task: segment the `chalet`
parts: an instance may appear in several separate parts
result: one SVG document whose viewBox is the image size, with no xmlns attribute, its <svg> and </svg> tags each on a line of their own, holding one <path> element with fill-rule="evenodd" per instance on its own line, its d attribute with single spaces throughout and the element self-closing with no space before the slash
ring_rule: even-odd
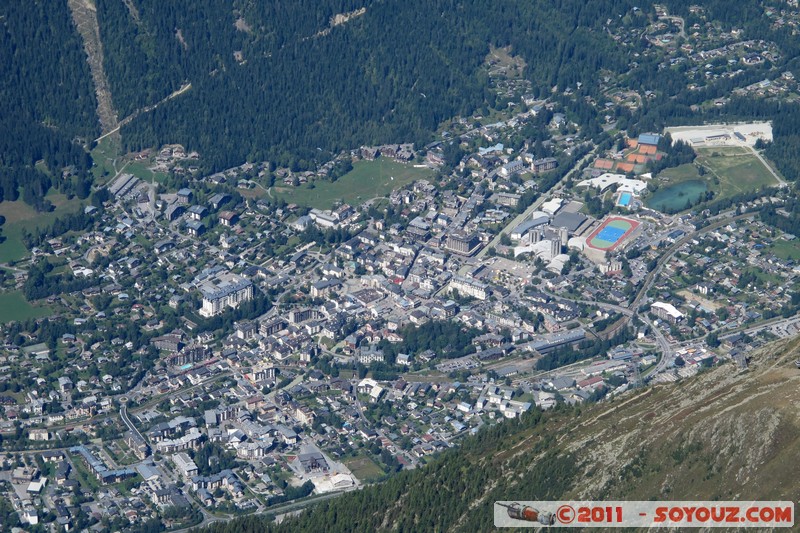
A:
<svg viewBox="0 0 800 533">
<path fill-rule="evenodd" d="M 184 213 L 185 209 L 184 205 L 177 203 L 175 203 L 168 206 L 165 212 L 165 218 L 169 221 L 175 221 Z"/>
<path fill-rule="evenodd" d="M 210 204 L 214 210 L 218 210 L 221 206 L 231 198 L 230 195 L 223 193 L 219 193 L 212 196 L 209 200 Z"/>
<path fill-rule="evenodd" d="M 189 207 L 187 211 L 189 216 L 192 220 L 201 220 L 205 216 L 208 211 L 206 207 L 198 205 L 194 205 Z"/>
<path fill-rule="evenodd" d="M 219 223 L 227 227 L 230 227 L 234 225 L 238 222 L 239 216 L 237 213 L 230 211 L 224 211 L 219 214 Z"/>
<path fill-rule="evenodd" d="M 175 247 L 175 243 L 172 240 L 166 239 L 155 243 L 154 248 L 154 252 L 161 254 Z"/>
<path fill-rule="evenodd" d="M 326 296 L 342 283 L 338 280 L 332 279 L 334 280 L 323 280 L 316 282 L 311 285 L 310 293 L 313 298 L 318 298 Z"/>
<path fill-rule="evenodd" d="M 177 196 L 177 202 L 183 205 L 187 205 L 192 202 L 193 196 L 193 192 L 187 188 L 183 188 L 178 191 Z"/>
<path fill-rule="evenodd" d="M 311 452 L 313 453 L 301 454 L 298 456 L 298 460 L 302 468 L 305 473 L 318 472 L 328 472 L 330 468 L 327 462 L 322 454 L 317 452 Z"/>
<path fill-rule="evenodd" d="M 205 232 L 205 225 L 198 220 L 190 220 L 186 225 L 187 233 L 192 236 L 195 237 L 199 236 Z"/>
</svg>

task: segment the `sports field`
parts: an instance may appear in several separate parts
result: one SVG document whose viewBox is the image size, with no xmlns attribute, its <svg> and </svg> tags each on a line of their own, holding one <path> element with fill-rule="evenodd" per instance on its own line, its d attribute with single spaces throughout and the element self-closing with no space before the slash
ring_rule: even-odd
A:
<svg viewBox="0 0 800 533">
<path fill-rule="evenodd" d="M 615 249 L 619 244 L 639 226 L 639 222 L 630 219 L 619 217 L 613 217 L 605 220 L 587 239 L 587 245 L 592 248 L 606 251 Z"/>
</svg>

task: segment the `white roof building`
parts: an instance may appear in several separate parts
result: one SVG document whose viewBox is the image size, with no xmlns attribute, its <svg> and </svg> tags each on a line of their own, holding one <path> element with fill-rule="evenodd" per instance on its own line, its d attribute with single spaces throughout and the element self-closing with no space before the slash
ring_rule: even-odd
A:
<svg viewBox="0 0 800 533">
<path fill-rule="evenodd" d="M 561 209 L 564 202 L 564 200 L 560 198 L 553 198 L 541 204 L 541 211 L 550 215 L 555 215 L 556 212 Z"/>
<path fill-rule="evenodd" d="M 672 318 L 676 320 L 681 318 L 685 315 L 671 304 L 663 302 L 654 302 L 651 307 L 662 310 L 667 315 Z"/>
<path fill-rule="evenodd" d="M 186 479 L 198 473 L 198 467 L 188 454 L 183 451 L 172 456 L 173 461 L 181 473 Z"/>
<path fill-rule="evenodd" d="M 591 187 L 604 191 L 613 185 L 618 183 L 618 192 L 628 192 L 634 194 L 641 194 L 647 188 L 647 184 L 641 180 L 627 178 L 624 174 L 620 174 L 605 173 L 597 177 L 578 182 L 576 186 Z"/>
</svg>

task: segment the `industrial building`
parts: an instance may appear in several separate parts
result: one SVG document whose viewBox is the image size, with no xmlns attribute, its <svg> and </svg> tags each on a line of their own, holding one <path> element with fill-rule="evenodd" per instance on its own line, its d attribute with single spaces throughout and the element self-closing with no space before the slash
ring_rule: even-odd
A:
<svg viewBox="0 0 800 533">
<path fill-rule="evenodd" d="M 566 201 L 560 198 L 552 198 L 542 204 L 540 210 L 550 216 L 555 215 L 561 208 Z"/>
<path fill-rule="evenodd" d="M 582 328 L 577 328 L 575 329 L 552 334 L 540 338 L 529 343 L 530 348 L 541 353 L 551 350 L 557 347 L 581 341 L 585 339 L 586 333 Z"/>
<path fill-rule="evenodd" d="M 577 212 L 570 212 L 562 211 L 554 216 L 551 224 L 553 227 L 566 228 L 570 233 L 574 233 L 587 221 L 587 217 L 581 213 Z"/>
<path fill-rule="evenodd" d="M 121 175 L 108 187 L 108 191 L 113 195 L 118 198 L 122 197 L 133 189 L 139 181 L 134 175 L 127 173 Z"/>
</svg>

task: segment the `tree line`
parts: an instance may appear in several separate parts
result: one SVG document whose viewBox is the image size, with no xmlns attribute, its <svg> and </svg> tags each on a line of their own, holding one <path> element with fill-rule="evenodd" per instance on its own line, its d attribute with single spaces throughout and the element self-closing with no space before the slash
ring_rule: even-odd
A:
<svg viewBox="0 0 800 533">
<path fill-rule="evenodd" d="M 91 180 L 87 173 L 91 166 L 91 159 L 84 148 L 99 132 L 95 96 L 86 55 L 66 2 L 46 2 L 38 0 L 19 3 L 4 3 L 0 8 L 3 25 L 0 29 L 0 48 L 6 52 L 1 63 L 2 73 L 0 80 L 0 200 L 19 200 L 21 188 L 23 200 L 41 212 L 53 208 L 44 197 L 52 186 L 67 194 L 88 197 Z"/>
</svg>

